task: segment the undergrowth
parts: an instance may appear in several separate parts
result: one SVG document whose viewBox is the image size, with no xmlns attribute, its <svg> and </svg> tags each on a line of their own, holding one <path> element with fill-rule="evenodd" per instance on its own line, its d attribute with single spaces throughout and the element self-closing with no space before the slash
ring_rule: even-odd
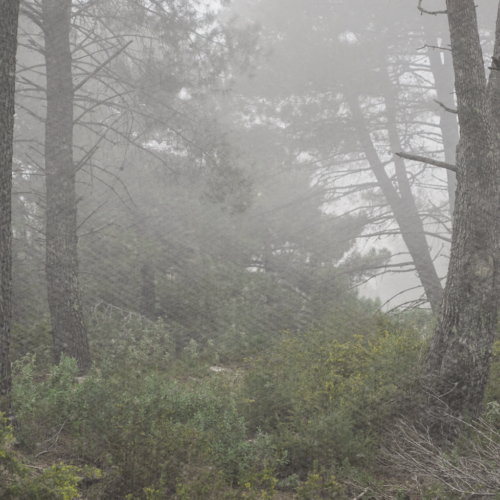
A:
<svg viewBox="0 0 500 500">
<path fill-rule="evenodd" d="M 201 344 L 194 340 L 177 352 L 169 326 L 160 321 L 155 323 L 137 318 L 113 329 L 108 322 L 99 342 L 94 331 L 93 348 L 100 350 L 90 374 L 78 379 L 76 361 L 63 356 L 58 366 L 43 367 L 37 364 L 37 356 L 27 355 L 13 363 L 13 403 L 18 424 L 13 445 L 11 429 L 3 424 L 2 465 L 9 479 L 11 498 L 75 498 L 74 491 L 86 498 L 171 499 L 272 499 L 278 490 L 287 491 L 295 498 L 304 500 L 339 497 L 351 491 L 345 480 L 361 485 L 376 484 L 368 472 L 377 449 L 380 430 L 393 411 L 391 400 L 412 372 L 417 370 L 425 343 L 418 329 L 367 313 L 363 329 L 356 336 L 346 336 L 346 321 L 330 321 L 327 326 L 317 326 L 302 333 L 284 332 L 277 342 L 254 358 L 238 361 L 245 369 L 226 368 L 211 372 L 213 365 L 239 350 L 246 337 L 237 331 L 219 337 L 223 341 Z M 25 473 L 24 461 L 38 464 L 43 457 L 41 472 L 34 479 Z M 28 496 L 34 488 L 55 492 L 52 496 Z M 93 478 L 84 482 L 85 473 Z"/>
</svg>

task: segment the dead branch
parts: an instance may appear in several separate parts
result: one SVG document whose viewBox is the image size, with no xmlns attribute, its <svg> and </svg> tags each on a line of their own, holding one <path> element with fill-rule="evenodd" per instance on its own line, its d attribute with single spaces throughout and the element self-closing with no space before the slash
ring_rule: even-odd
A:
<svg viewBox="0 0 500 500">
<path fill-rule="evenodd" d="M 440 482 L 450 490 L 464 497 L 476 496 L 493 497 L 500 486 L 499 472 L 500 452 L 499 433 L 492 424 L 484 419 L 472 424 L 460 420 L 460 424 L 464 425 L 483 439 L 470 439 L 466 453 L 457 454 L 452 451 L 444 450 L 437 446 L 430 437 L 429 430 L 422 426 L 418 427 L 407 420 L 401 418 L 391 434 L 392 450 L 384 450 L 384 454 L 391 460 L 396 467 L 410 472 L 418 477 L 427 478 Z M 433 415 L 439 418 L 457 418 L 445 412 L 441 415 Z"/>
<path fill-rule="evenodd" d="M 101 208 L 110 200 L 106 200 L 101 204 L 88 215 L 77 227 L 77 231 Z"/>
<path fill-rule="evenodd" d="M 93 229 L 85 233 L 80 234 L 78 237 L 81 238 L 84 236 L 85 236 L 96 233 L 110 226 L 114 225 L 115 218 L 114 220 L 113 218 L 111 221 L 95 229 Z"/>
<path fill-rule="evenodd" d="M 103 68 L 108 64 L 122 52 L 134 41 L 131 40 L 122 47 L 107 59 L 101 64 L 91 73 L 75 86 L 73 90 L 75 92 L 81 88 L 84 84 L 92 78 Z"/>
<path fill-rule="evenodd" d="M 426 48 L 438 49 L 443 50 L 450 51 L 451 53 L 451 48 L 444 47 L 438 46 L 436 46 L 424 44 L 423 46 L 417 49 L 418 50 L 422 50 Z"/>
<path fill-rule="evenodd" d="M 457 173 L 457 168 L 455 165 L 425 157 L 417 155 L 413 155 L 403 152 L 396 153 L 396 155 L 402 158 L 414 161 L 420 162 L 450 170 Z"/>
<path fill-rule="evenodd" d="M 360 500 L 369 490 L 368 486 L 367 488 L 364 489 L 360 494 L 356 496 L 353 500 Z"/>
<path fill-rule="evenodd" d="M 104 139 L 104 137 L 100 137 L 98 143 L 93 146 L 82 158 L 77 164 L 74 168 L 75 172 L 78 172 L 87 162 L 93 155 L 97 150 L 99 146 L 98 146 L 100 142 Z"/>
<path fill-rule="evenodd" d="M 30 115 L 36 119 L 43 123 L 45 123 L 45 119 L 41 117 L 28 108 L 22 105 L 18 102 L 15 104 L 20 108 L 27 112 Z"/>
<path fill-rule="evenodd" d="M 39 85 L 25 77 L 20 77 L 20 80 L 24 81 L 22 82 L 33 86 L 33 89 L 22 89 L 25 90 L 37 90 L 35 91 L 46 93 L 46 88 Z"/>
<path fill-rule="evenodd" d="M 446 111 L 454 114 L 458 114 L 458 111 L 455 109 L 447 107 L 445 104 L 437 100 L 434 100 L 434 102 L 435 102 L 440 106 Z"/>
<path fill-rule="evenodd" d="M 42 454 L 49 453 L 54 448 L 58 441 L 60 435 L 67 421 L 68 420 L 65 420 L 57 433 L 52 437 L 47 440 L 43 443 L 41 444 L 44 444 L 52 440 L 54 441 L 52 445 L 46 450 L 39 453 L 34 457 L 36 458 Z"/>
<path fill-rule="evenodd" d="M 42 33 L 44 30 L 44 26 L 42 21 L 41 18 L 40 12 L 37 10 L 32 6 L 27 3 L 23 3 L 23 4 L 22 8 L 21 6 L 19 12 L 27 17 L 42 30 Z"/>
</svg>

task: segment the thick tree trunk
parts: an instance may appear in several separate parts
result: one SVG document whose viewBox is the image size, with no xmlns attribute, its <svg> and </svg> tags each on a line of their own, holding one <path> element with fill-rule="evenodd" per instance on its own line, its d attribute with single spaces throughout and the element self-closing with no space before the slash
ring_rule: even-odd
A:
<svg viewBox="0 0 500 500">
<path fill-rule="evenodd" d="M 364 124 L 364 118 L 357 96 L 346 94 L 346 99 L 350 109 L 359 141 L 374 175 L 393 212 L 400 229 L 404 241 L 415 265 L 420 280 L 433 311 L 437 312 L 440 306 L 443 290 L 432 260 L 421 220 L 408 183 L 405 184 L 406 173 L 401 171 L 405 167 L 398 162 L 396 166 L 399 173 L 398 181 L 402 182 L 401 193 L 397 192 L 388 176 L 373 144 L 369 133 Z M 398 132 L 393 130 L 391 136 L 393 141 L 399 141 L 393 137 Z"/>
<path fill-rule="evenodd" d="M 19 0 L 1 0 L 0 5 L 0 411 L 11 414 L 10 393 L 11 387 L 10 334 L 12 311 L 12 265 L 11 244 L 12 240 L 11 223 L 12 162 L 13 157 L 14 107 L 14 98 Z"/>
<path fill-rule="evenodd" d="M 75 185 L 76 172 L 73 162 L 73 99 L 72 58 L 69 43 L 72 0 L 42 0 L 42 11 L 45 39 L 45 53 L 47 77 L 47 108 L 45 138 L 46 210 L 46 269 L 48 296 L 53 338 L 53 352 L 57 364 L 62 354 L 76 359 L 81 373 L 87 372 L 91 366 L 91 361 L 81 302 L 78 275 L 77 236 L 77 205 Z"/>
<path fill-rule="evenodd" d="M 432 389 L 452 411 L 455 416 L 477 418 L 480 414 L 485 385 L 487 381 L 492 347 L 496 328 L 500 303 L 499 273 L 500 259 L 500 196 L 498 140 L 488 103 L 485 74 L 476 16 L 476 7 L 473 0 L 446 0 L 449 23 L 460 129 L 460 139 L 457 151 L 458 185 L 453 228 L 451 252 L 447 283 L 435 333 L 427 361 L 427 371 Z"/>
</svg>

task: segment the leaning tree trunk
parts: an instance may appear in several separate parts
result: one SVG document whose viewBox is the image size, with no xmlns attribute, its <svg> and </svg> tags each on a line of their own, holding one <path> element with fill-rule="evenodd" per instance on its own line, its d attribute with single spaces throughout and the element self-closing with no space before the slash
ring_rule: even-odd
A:
<svg viewBox="0 0 500 500">
<path fill-rule="evenodd" d="M 0 5 L 0 410 L 11 413 L 10 394 L 11 384 L 10 343 L 10 332 L 12 312 L 12 281 L 11 248 L 12 237 L 11 228 L 11 204 L 14 114 L 14 98 L 16 59 L 19 0 L 1 0 Z"/>
<path fill-rule="evenodd" d="M 70 33 L 72 0 L 42 0 L 42 12 L 45 40 L 45 54 L 47 78 L 47 109 L 45 131 L 46 221 L 46 270 L 48 297 L 51 321 L 55 362 L 59 363 L 61 354 L 76 358 L 81 373 L 88 371 L 92 367 L 81 302 L 78 275 L 77 234 L 77 205 L 75 185 L 76 171 L 73 161 L 73 98 L 72 59 L 70 47 Z"/>
<path fill-rule="evenodd" d="M 460 129 L 460 140 L 457 149 L 457 190 L 449 270 L 442 306 L 427 362 L 427 371 L 432 389 L 451 410 L 454 416 L 476 418 L 480 415 L 485 386 L 487 382 L 492 348 L 497 322 L 500 303 L 500 192 L 498 138 L 488 99 L 485 73 L 476 17 L 476 7 L 473 0 L 447 0 L 447 14 L 449 23 Z M 499 93 L 498 82 L 490 81 L 490 92 Z M 498 75 L 492 75 L 491 79 L 498 79 Z"/>
<path fill-rule="evenodd" d="M 437 312 L 440 306 L 443 290 L 430 254 L 429 247 L 424 232 L 424 228 L 408 183 L 404 165 L 397 161 L 396 165 L 399 175 L 401 193 L 397 192 L 378 155 L 367 128 L 364 123 L 364 119 L 357 95 L 346 93 L 345 97 L 351 112 L 358 139 L 373 173 L 394 215 L 400 229 L 402 237 L 412 258 L 420 280 L 433 311 Z M 391 137 L 393 141 L 397 131 L 392 129 Z M 399 139 L 395 140 L 399 143 Z"/>
</svg>

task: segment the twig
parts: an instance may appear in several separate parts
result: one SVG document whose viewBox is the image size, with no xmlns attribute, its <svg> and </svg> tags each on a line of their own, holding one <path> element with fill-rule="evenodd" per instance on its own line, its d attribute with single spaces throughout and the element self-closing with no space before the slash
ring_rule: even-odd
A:
<svg viewBox="0 0 500 500">
<path fill-rule="evenodd" d="M 445 104 L 435 99 L 434 98 L 434 102 L 435 102 L 445 110 L 448 112 L 455 114 L 458 114 L 458 111 L 455 109 L 447 107 Z"/>
<path fill-rule="evenodd" d="M 79 237 L 80 238 L 87 235 L 93 234 L 105 228 L 110 226 L 114 224 L 115 219 L 112 219 L 111 221 L 97 228 L 80 234 Z"/>
<path fill-rule="evenodd" d="M 394 153 L 399 157 L 407 159 L 420 162 L 439 167 L 447 169 L 452 171 L 457 172 L 457 168 L 455 165 L 440 161 L 417 155 L 412 155 L 407 153 L 401 152 L 397 152 L 399 153 Z"/>
<path fill-rule="evenodd" d="M 357 496 L 352 500 L 359 500 L 369 491 L 369 487 L 366 488 Z"/>
<path fill-rule="evenodd" d="M 49 453 L 55 450 L 46 450 L 44 451 L 43 451 L 39 453 L 34 457 L 35 459 L 39 457 L 41 455 Z"/>
<path fill-rule="evenodd" d="M 444 47 L 440 46 L 436 46 L 424 44 L 423 46 L 417 49 L 418 50 L 422 50 L 426 48 L 438 49 L 442 50 L 446 50 L 451 52 L 451 48 Z"/>
<path fill-rule="evenodd" d="M 99 143 L 103 140 L 103 137 L 101 137 L 96 145 L 93 146 L 82 158 L 77 164 L 74 168 L 74 171 L 77 172 L 84 166 L 89 158 L 97 151 Z"/>
<path fill-rule="evenodd" d="M 45 450 L 37 454 L 35 457 L 36 458 L 41 455 L 53 451 L 52 449 L 57 443 L 59 436 L 63 429 L 67 421 L 68 420 L 65 420 L 62 425 L 58 432 L 52 437 L 50 438 L 46 441 L 45 442 L 55 439 L 54 443 L 52 444 L 48 450 Z"/>
<path fill-rule="evenodd" d="M 36 469 L 41 470 L 43 471 L 44 469 L 42 467 L 27 465 L 25 466 L 27 467 Z"/>
</svg>

